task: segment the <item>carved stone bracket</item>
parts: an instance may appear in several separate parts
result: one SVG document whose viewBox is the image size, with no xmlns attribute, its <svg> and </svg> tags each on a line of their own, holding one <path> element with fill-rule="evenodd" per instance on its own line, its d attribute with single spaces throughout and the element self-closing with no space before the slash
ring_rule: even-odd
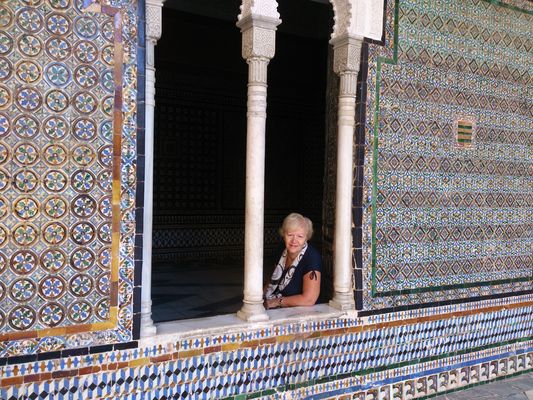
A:
<svg viewBox="0 0 533 400">
<path fill-rule="evenodd" d="M 146 61 L 147 67 L 153 67 L 155 63 L 154 56 L 154 48 L 162 33 L 162 9 L 164 0 L 146 0 L 146 38 Z"/>
</svg>

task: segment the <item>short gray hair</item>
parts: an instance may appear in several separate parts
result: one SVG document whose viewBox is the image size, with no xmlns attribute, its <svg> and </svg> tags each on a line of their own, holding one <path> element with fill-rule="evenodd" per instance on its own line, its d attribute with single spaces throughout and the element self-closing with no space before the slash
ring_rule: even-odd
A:
<svg viewBox="0 0 533 400">
<path fill-rule="evenodd" d="M 290 213 L 284 220 L 279 230 L 279 234 L 283 237 L 286 231 L 293 227 L 298 227 L 303 228 L 306 232 L 306 240 L 308 240 L 312 237 L 313 233 L 313 226 L 312 221 L 308 218 L 298 213 Z"/>
</svg>

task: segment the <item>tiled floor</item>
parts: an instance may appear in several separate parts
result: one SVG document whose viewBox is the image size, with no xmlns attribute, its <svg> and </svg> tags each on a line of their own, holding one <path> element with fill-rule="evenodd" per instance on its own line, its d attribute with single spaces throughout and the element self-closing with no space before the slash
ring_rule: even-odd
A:
<svg viewBox="0 0 533 400">
<path fill-rule="evenodd" d="M 432 398 L 435 400 L 521 400 L 533 400 L 533 371 L 518 376 L 481 385 L 444 395 L 439 396 Z"/>
</svg>

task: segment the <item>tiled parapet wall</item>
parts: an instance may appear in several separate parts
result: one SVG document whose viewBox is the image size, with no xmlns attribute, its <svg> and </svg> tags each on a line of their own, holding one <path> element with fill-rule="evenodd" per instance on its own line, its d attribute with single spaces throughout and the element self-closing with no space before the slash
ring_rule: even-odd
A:
<svg viewBox="0 0 533 400">
<path fill-rule="evenodd" d="M 0 275 L 0 357 L 34 354 L 87 346 L 131 341 L 133 336 L 134 252 L 137 112 L 138 12 L 136 0 L 5 0 L 0 2 Z"/>
<path fill-rule="evenodd" d="M 31 398 L 38 394 L 41 399 L 142 398 L 161 399 L 170 397 L 207 399 L 232 397 L 245 394 L 256 397 L 277 398 L 303 398 L 313 395 L 322 398 L 386 387 L 392 390 L 417 390 L 418 395 L 431 394 L 431 389 L 440 391 L 520 372 L 533 368 L 533 299 L 508 299 L 495 306 L 478 309 L 457 306 L 424 312 L 361 318 L 341 318 L 253 325 L 248 329 L 225 329 L 209 334 L 156 337 L 134 349 L 103 352 L 83 355 L 18 364 L 8 364 L 0 367 L 0 398 L 10 400 Z"/>
<path fill-rule="evenodd" d="M 355 256 L 356 266 L 362 273 L 362 279 L 356 282 L 362 308 L 369 310 L 437 304 L 449 301 L 464 301 L 531 290 L 533 254 L 532 130 L 533 122 L 531 112 L 533 79 L 530 69 L 533 59 L 533 7 L 531 2 L 517 1 L 453 0 L 449 1 L 389 0 L 387 4 L 384 44 L 368 44 L 368 57 L 365 66 L 366 117 L 360 139 L 359 164 L 364 171 L 358 204 L 363 216 L 356 229 L 361 230 Z M 463 126 L 468 126 L 468 146 L 458 140 L 465 140 Z"/>
</svg>

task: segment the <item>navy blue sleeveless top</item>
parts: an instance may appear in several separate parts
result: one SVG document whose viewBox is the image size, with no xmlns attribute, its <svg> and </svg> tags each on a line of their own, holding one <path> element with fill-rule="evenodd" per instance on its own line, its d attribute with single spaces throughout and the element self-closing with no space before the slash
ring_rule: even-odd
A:
<svg viewBox="0 0 533 400">
<path fill-rule="evenodd" d="M 302 294 L 303 288 L 303 276 L 310 272 L 314 271 L 322 273 L 322 265 L 320 253 L 315 248 L 308 244 L 307 249 L 295 270 L 293 277 L 289 283 L 280 293 L 284 296 L 289 296 Z"/>
</svg>

